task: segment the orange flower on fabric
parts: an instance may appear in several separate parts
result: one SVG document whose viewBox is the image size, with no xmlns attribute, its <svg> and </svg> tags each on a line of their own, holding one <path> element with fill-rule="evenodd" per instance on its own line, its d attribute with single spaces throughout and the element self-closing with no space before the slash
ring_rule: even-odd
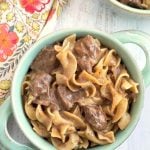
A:
<svg viewBox="0 0 150 150">
<path fill-rule="evenodd" d="M 9 32 L 9 26 L 6 24 L 0 24 L 0 62 L 4 62 L 8 57 L 9 56 L 11 56 L 16 48 L 17 47 L 17 43 L 19 39 L 16 33 L 14 32 Z"/>
<path fill-rule="evenodd" d="M 46 7 L 44 6 L 50 2 L 50 0 L 20 0 L 20 3 L 23 8 L 25 8 L 26 11 L 32 14 L 33 13 L 36 11 L 36 12 L 40 12 Z"/>
</svg>

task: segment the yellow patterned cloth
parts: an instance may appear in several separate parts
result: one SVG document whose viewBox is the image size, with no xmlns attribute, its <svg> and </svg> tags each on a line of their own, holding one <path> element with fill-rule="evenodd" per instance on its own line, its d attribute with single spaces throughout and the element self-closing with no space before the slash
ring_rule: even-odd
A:
<svg viewBox="0 0 150 150">
<path fill-rule="evenodd" d="M 30 1 L 26 0 L 0 0 L 0 104 L 2 104 L 9 94 L 9 90 L 11 86 L 11 80 L 13 76 L 13 74 L 19 61 L 25 52 L 35 43 L 37 39 L 44 35 L 48 33 L 51 33 L 56 23 L 57 17 L 60 13 L 62 9 L 63 5 L 67 3 L 67 0 L 34 0 Z"/>
</svg>

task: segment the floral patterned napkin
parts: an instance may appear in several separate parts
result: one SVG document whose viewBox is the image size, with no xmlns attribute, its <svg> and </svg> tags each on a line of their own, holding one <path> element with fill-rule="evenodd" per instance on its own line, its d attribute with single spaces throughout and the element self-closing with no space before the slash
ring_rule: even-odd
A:
<svg viewBox="0 0 150 150">
<path fill-rule="evenodd" d="M 44 36 L 49 30 L 49 34 L 52 31 L 56 23 L 57 17 L 61 10 L 63 5 L 68 1 L 66 0 L 0 0 L 0 104 L 2 104 L 9 94 L 9 90 L 11 85 L 11 80 L 16 67 L 20 59 L 23 55 L 36 40 L 42 36 Z M 42 29 L 47 28 L 44 30 Z"/>
</svg>

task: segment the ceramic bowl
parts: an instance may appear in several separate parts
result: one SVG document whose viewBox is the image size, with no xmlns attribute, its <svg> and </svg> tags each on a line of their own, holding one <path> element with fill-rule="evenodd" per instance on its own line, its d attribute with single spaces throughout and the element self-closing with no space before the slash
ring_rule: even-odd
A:
<svg viewBox="0 0 150 150">
<path fill-rule="evenodd" d="M 121 3 L 119 1 L 115 0 L 109 0 L 112 4 L 124 10 L 129 12 L 130 13 L 138 14 L 145 15 L 150 15 L 150 10 L 144 10 L 136 8 L 131 7 Z"/>
</svg>

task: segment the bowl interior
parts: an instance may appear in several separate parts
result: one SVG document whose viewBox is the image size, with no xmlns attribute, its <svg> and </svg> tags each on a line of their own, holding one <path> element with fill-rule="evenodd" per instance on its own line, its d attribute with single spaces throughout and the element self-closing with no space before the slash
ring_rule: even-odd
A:
<svg viewBox="0 0 150 150">
<path fill-rule="evenodd" d="M 150 15 L 150 10 L 144 10 L 136 8 L 131 7 L 121 3 L 122 2 L 120 2 L 116 0 L 108 0 L 116 6 L 129 12 L 137 14 L 146 15 Z"/>
<path fill-rule="evenodd" d="M 135 102 L 131 110 L 131 112 L 132 118 L 130 123 L 127 128 L 123 131 L 117 133 L 116 136 L 116 142 L 103 146 L 92 148 L 89 149 L 97 150 L 101 148 L 105 150 L 115 149 L 117 147 L 126 140 L 131 133 L 135 127 L 139 119 L 141 110 L 143 106 L 143 91 L 144 93 L 143 81 L 141 75 L 136 66 L 136 65 L 125 49 L 119 41 L 114 39 L 111 35 L 108 35 L 97 30 L 75 29 L 71 29 L 69 30 L 62 30 L 46 36 L 40 40 L 38 41 L 29 49 L 21 60 L 15 72 L 13 80 L 11 93 L 12 99 L 12 104 L 14 115 L 21 129 L 27 138 L 36 146 L 40 149 L 44 150 L 49 149 L 55 149 L 52 145 L 40 137 L 33 131 L 24 111 L 23 106 L 21 95 L 21 86 L 24 78 L 32 62 L 41 50 L 41 49 L 47 45 L 52 44 L 56 42 L 61 41 L 67 36 L 71 34 L 76 33 L 78 38 L 79 37 L 84 36 L 88 34 L 89 34 L 100 40 L 102 44 L 110 48 L 114 48 L 121 57 L 131 75 L 133 79 L 139 83 L 139 92 L 136 103 Z"/>
</svg>

